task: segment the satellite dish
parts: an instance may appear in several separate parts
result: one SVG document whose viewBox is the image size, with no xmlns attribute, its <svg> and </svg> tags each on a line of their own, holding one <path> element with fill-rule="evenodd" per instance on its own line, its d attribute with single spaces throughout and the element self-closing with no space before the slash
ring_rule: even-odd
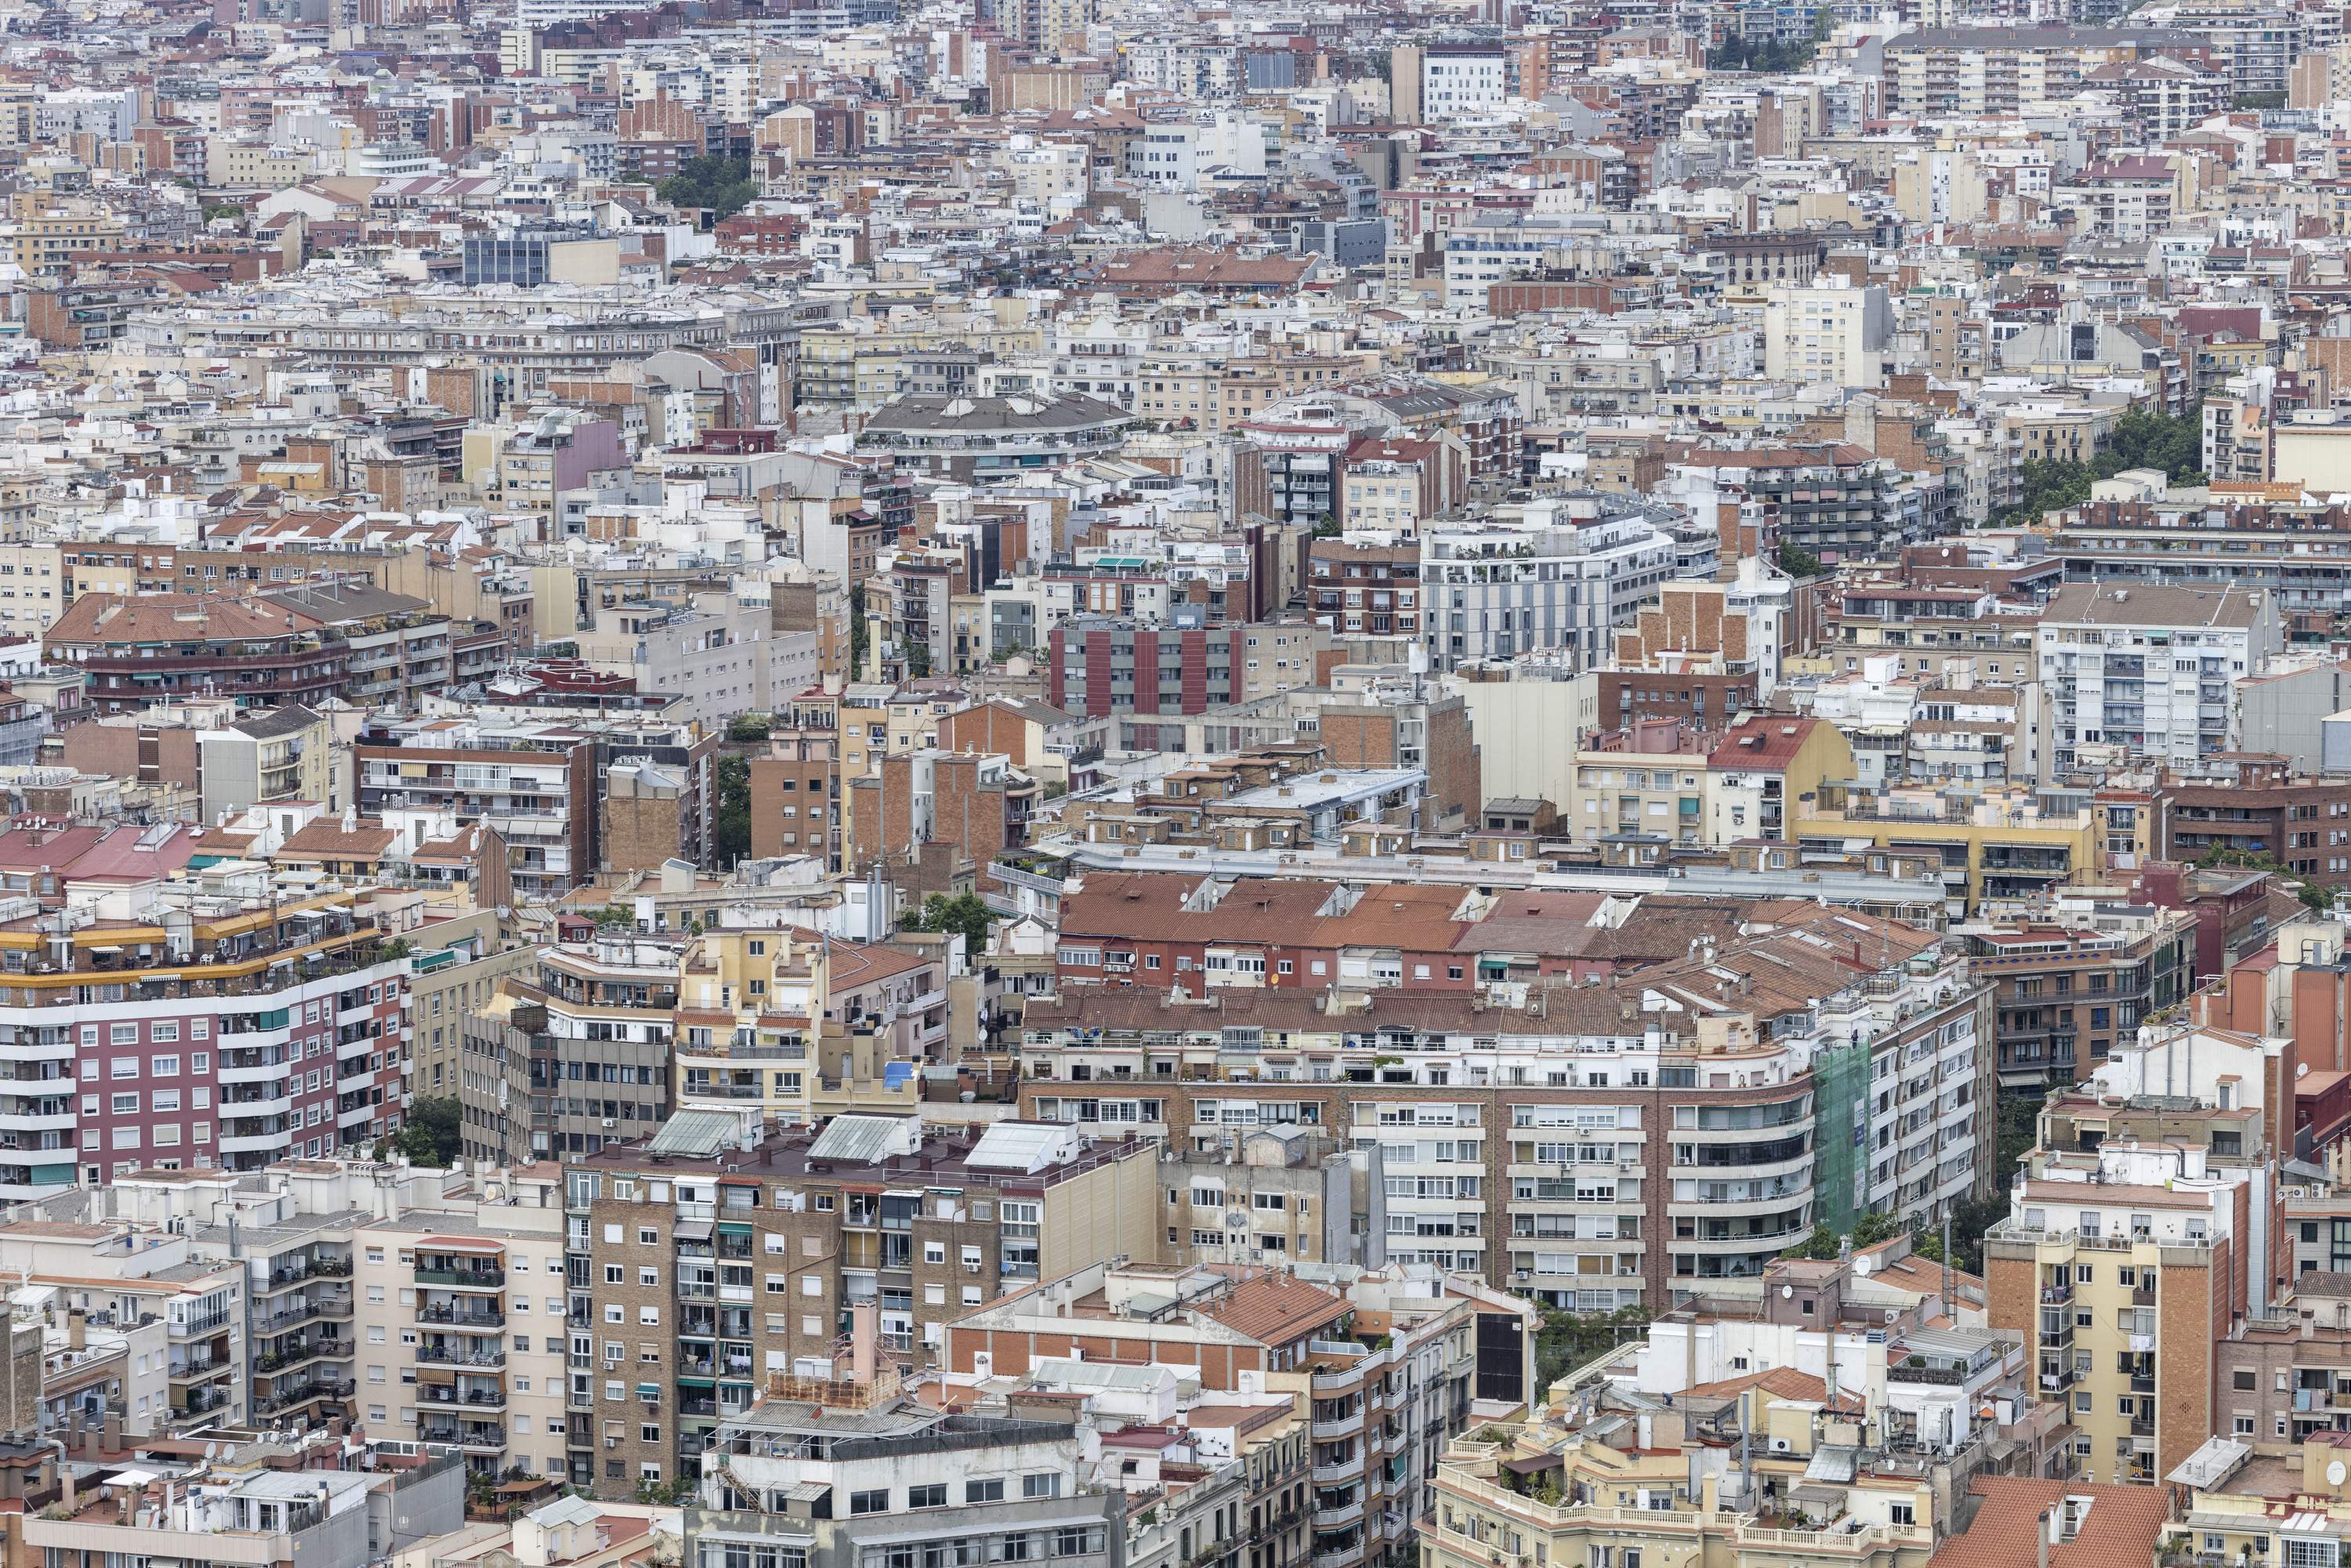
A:
<svg viewBox="0 0 2351 1568">
<path fill-rule="evenodd" d="M 2329 1485 L 2341 1487 L 2347 1473 L 2344 1462 L 2338 1459 L 2331 1462 L 2327 1468 L 2326 1474 Z"/>
<path fill-rule="evenodd" d="M 1783 1299 L 1792 1298 L 1793 1293 L 1792 1285 L 1783 1284 L 1782 1293 Z"/>
</svg>

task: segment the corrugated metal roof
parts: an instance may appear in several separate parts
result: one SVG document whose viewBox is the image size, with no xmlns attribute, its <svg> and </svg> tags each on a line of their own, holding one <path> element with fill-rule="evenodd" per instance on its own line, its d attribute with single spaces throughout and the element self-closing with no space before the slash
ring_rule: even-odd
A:
<svg viewBox="0 0 2351 1568">
<path fill-rule="evenodd" d="M 1074 1139 L 1074 1130 L 1063 1124 L 1005 1121 L 989 1125 L 966 1159 L 967 1165 L 974 1168 L 1000 1169 L 1032 1174 L 1056 1159 L 1063 1148 Z"/>
<path fill-rule="evenodd" d="M 700 1158 L 710 1158 L 732 1138 L 737 1120 L 726 1112 L 685 1110 L 674 1113 L 647 1146 L 650 1154 Z"/>
<path fill-rule="evenodd" d="M 1806 1468 L 1804 1478 L 1805 1482 L 1819 1481 L 1850 1484 L 1857 1474 L 1858 1448 L 1847 1446 L 1824 1446 L 1816 1450 Z"/>
<path fill-rule="evenodd" d="M 863 1164 L 873 1164 L 893 1154 L 913 1152 L 906 1141 L 914 1118 L 850 1113 L 835 1116 L 811 1144 L 808 1155 L 810 1159 Z"/>
</svg>

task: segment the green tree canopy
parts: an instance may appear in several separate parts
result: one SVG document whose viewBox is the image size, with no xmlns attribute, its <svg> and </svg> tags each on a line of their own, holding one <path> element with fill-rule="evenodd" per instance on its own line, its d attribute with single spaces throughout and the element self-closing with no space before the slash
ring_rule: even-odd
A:
<svg viewBox="0 0 2351 1568">
<path fill-rule="evenodd" d="M 2069 459 L 2034 459 L 2019 465 L 2024 497 L 2016 505 L 1992 516 L 1994 526 L 2013 527 L 2038 522 L 2046 511 L 2073 507 L 2088 500 L 2095 483 L 2131 469 L 2159 469 L 2173 484 L 2202 485 L 2200 406 L 2175 418 L 2134 408 L 2121 416 L 2111 434 L 2086 463 Z"/>
<path fill-rule="evenodd" d="M 1778 548 L 1776 560 L 1779 570 L 1792 578 L 1802 579 L 1817 575 L 1822 571 L 1822 563 L 1817 555 L 1792 543 L 1782 541 Z"/>
<path fill-rule="evenodd" d="M 462 1107 L 455 1096 L 419 1097 L 412 1106 L 407 1119 L 394 1137 L 392 1147 L 414 1165 L 444 1168 L 453 1166 L 462 1151 Z"/>
<path fill-rule="evenodd" d="M 920 910 L 908 910 L 899 915 L 899 928 L 905 931 L 961 934 L 966 939 L 966 956 L 976 959 L 986 951 L 988 932 L 996 916 L 982 899 L 968 892 L 952 896 L 933 893 Z"/>
<path fill-rule="evenodd" d="M 717 869 L 729 869 L 751 852 L 751 815 L 749 795 L 749 759 L 740 756 L 721 756 L 716 764 L 717 807 L 715 817 L 712 858 Z"/>
<path fill-rule="evenodd" d="M 690 160 L 683 165 L 679 173 L 658 183 L 655 188 L 659 197 L 675 206 L 712 209 L 716 221 L 730 217 L 759 195 L 748 161 L 713 155 Z"/>
</svg>

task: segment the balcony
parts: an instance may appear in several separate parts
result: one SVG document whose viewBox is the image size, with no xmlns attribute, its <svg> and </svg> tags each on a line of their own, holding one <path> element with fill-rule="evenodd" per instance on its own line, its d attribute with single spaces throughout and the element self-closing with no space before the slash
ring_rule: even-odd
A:
<svg viewBox="0 0 2351 1568">
<path fill-rule="evenodd" d="M 449 1267 L 427 1267 L 420 1263 L 414 1270 L 415 1282 L 419 1285 L 466 1290 L 502 1291 L 506 1283 L 506 1274 L 502 1269 L 471 1269 Z"/>
<path fill-rule="evenodd" d="M 454 1407 L 486 1413 L 502 1412 L 507 1405 L 507 1396 L 502 1389 L 476 1389 L 462 1390 L 453 1387 L 423 1386 L 419 1389 L 420 1399 L 425 1404 L 443 1408 Z"/>
<path fill-rule="evenodd" d="M 353 1303 L 348 1296 L 312 1298 L 254 1321 L 253 1331 L 256 1336 L 265 1337 L 283 1333 L 318 1321 L 347 1319 L 353 1313 Z"/>
<path fill-rule="evenodd" d="M 421 1322 L 478 1331 L 497 1331 L 503 1329 L 507 1319 L 502 1312 L 476 1308 L 462 1311 L 446 1305 L 427 1305 L 420 1309 L 418 1316 Z"/>
<path fill-rule="evenodd" d="M 503 1425 L 470 1423 L 428 1422 L 419 1427 L 419 1437 L 423 1441 L 450 1445 L 467 1449 L 495 1452 L 504 1450 L 507 1441 L 507 1430 Z"/>
<path fill-rule="evenodd" d="M 352 1342 L 337 1336 L 282 1347 L 276 1351 L 260 1354 L 254 1358 L 253 1370 L 256 1375 L 268 1376 L 284 1374 L 318 1360 L 348 1358 L 351 1354 Z"/>
<path fill-rule="evenodd" d="M 353 1383 L 322 1378 L 285 1391 L 274 1389 L 268 1396 L 256 1397 L 253 1407 L 256 1416 L 270 1415 L 308 1405 L 322 1400 L 348 1400 L 356 1390 Z"/>
<path fill-rule="evenodd" d="M 415 1360 L 421 1364 L 491 1370 L 502 1368 L 507 1362 L 504 1347 L 483 1350 L 462 1350 L 444 1345 L 420 1345 L 415 1352 Z"/>
</svg>

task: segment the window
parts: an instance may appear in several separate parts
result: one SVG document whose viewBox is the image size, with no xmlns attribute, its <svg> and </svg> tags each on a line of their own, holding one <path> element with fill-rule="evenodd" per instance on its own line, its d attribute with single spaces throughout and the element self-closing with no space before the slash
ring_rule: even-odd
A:
<svg viewBox="0 0 2351 1568">
<path fill-rule="evenodd" d="M 2234 1390 L 2242 1391 L 2253 1391 L 2257 1386 L 2255 1370 L 2249 1368 L 2234 1368 L 2231 1373 L 2231 1385 Z"/>
<path fill-rule="evenodd" d="M 179 1076 L 181 1060 L 176 1054 L 169 1055 L 158 1055 L 151 1058 L 151 1071 L 153 1076 L 163 1077 Z M 176 1039 L 177 1026 L 158 1023 L 152 1026 L 152 1032 L 157 1040 L 165 1040 L 165 1030 L 171 1030 L 169 1038 Z"/>
<path fill-rule="evenodd" d="M 965 1487 L 966 1503 L 986 1503 L 1001 1501 L 1004 1494 L 1004 1482 L 1000 1477 L 983 1480 L 979 1479 L 967 1480 Z"/>
<path fill-rule="evenodd" d="M 852 1516 L 884 1513 L 889 1510 L 889 1493 L 886 1489 L 856 1491 L 852 1493 L 850 1512 Z"/>
<path fill-rule="evenodd" d="M 1060 1475 L 1054 1471 L 1027 1475 L 1022 1478 L 1022 1496 L 1027 1499 L 1054 1498 L 1060 1496 Z"/>
<path fill-rule="evenodd" d="M 907 1506 L 911 1510 L 944 1508 L 947 1506 L 947 1486 L 944 1483 L 931 1483 L 909 1487 Z"/>
</svg>

